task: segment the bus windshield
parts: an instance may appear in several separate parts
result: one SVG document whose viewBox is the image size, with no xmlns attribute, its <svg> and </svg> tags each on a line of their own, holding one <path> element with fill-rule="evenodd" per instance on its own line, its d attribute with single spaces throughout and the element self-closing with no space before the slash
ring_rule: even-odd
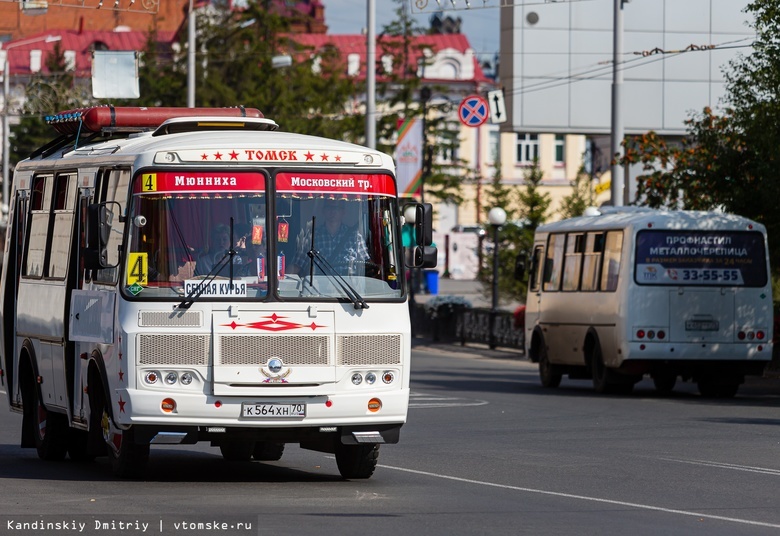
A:
<svg viewBox="0 0 780 536">
<path fill-rule="evenodd" d="M 397 275 L 401 260 L 401 251 L 395 235 L 398 211 L 392 178 L 384 175 L 344 176 L 340 174 L 277 174 L 274 201 L 268 202 L 266 175 L 252 172 L 230 172 L 223 175 L 200 172 L 173 173 L 159 172 L 139 175 L 134 184 L 132 202 L 128 212 L 129 236 L 124 288 L 129 294 L 141 298 L 250 299 L 264 299 L 271 294 L 283 300 L 352 299 L 356 295 L 367 300 L 401 298 L 402 290 Z M 339 184 L 354 185 L 340 191 Z"/>
<path fill-rule="evenodd" d="M 736 286 L 747 287 L 761 287 L 767 284 L 766 254 L 763 234 L 753 231 L 689 231 L 667 230 L 643 230 L 636 234 L 635 279 L 638 284 L 655 285 Z"/>
</svg>

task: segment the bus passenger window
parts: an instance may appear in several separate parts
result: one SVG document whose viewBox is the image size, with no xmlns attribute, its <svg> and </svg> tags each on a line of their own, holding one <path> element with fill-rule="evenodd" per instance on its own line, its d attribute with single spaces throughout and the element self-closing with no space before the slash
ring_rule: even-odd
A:
<svg viewBox="0 0 780 536">
<path fill-rule="evenodd" d="M 561 234 L 550 235 L 548 245 L 544 271 L 543 291 L 556 291 L 560 289 L 560 284 L 564 251 L 565 235 Z"/>
<path fill-rule="evenodd" d="M 563 284 L 562 289 L 565 291 L 574 291 L 578 290 L 582 263 L 582 253 L 584 249 L 584 235 L 580 234 L 569 235 L 566 244 L 566 251 L 564 259 L 563 276 Z"/>
<path fill-rule="evenodd" d="M 582 291 L 597 291 L 600 276 L 601 258 L 601 254 L 603 247 L 604 233 L 588 233 L 586 239 L 585 249 L 583 261 L 581 288 Z"/>
<path fill-rule="evenodd" d="M 601 290 L 606 291 L 616 291 L 618 284 L 618 278 L 621 260 L 623 231 L 612 231 L 607 233 L 605 245 L 604 260 L 602 271 Z"/>
<path fill-rule="evenodd" d="M 534 292 L 539 291 L 543 264 L 542 259 L 543 251 L 543 247 L 537 246 L 534 250 L 532 260 L 531 268 L 530 272 L 529 289 Z"/>
</svg>

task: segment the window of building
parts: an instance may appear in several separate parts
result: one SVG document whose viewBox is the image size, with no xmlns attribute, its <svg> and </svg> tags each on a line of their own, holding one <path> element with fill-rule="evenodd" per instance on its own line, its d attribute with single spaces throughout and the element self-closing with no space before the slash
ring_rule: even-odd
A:
<svg viewBox="0 0 780 536">
<path fill-rule="evenodd" d="M 559 134 L 555 136 L 555 146 L 554 144 L 555 162 L 557 164 L 564 164 L 565 160 L 565 136 Z"/>
<path fill-rule="evenodd" d="M 539 145 L 538 134 L 518 133 L 517 136 L 517 144 L 516 163 L 524 165 L 531 165 L 539 158 Z"/>
</svg>

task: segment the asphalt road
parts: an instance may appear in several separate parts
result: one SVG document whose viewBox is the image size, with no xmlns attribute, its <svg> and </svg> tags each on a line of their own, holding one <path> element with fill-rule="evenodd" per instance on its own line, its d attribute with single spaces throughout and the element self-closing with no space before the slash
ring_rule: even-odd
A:
<svg viewBox="0 0 780 536">
<path fill-rule="evenodd" d="M 776 380 L 750 383 L 734 400 L 703 400 L 694 385 L 680 385 L 671 397 L 657 397 L 650 381 L 641 382 L 629 396 L 596 395 L 588 382 L 565 380 L 556 391 L 540 388 L 535 367 L 523 360 L 464 353 L 458 347 L 415 348 L 411 410 L 399 444 L 383 446 L 375 476 L 365 481 L 342 481 L 332 456 L 289 446 L 280 462 L 228 463 L 209 445 L 153 447 L 148 477 L 145 481 L 114 480 L 104 459 L 90 464 L 39 461 L 34 450 L 18 448 L 19 416 L 8 412 L 5 397 L 0 404 L 0 534 L 252 534 L 273 535 L 346 534 L 396 535 L 511 534 L 552 535 L 749 535 L 776 534 L 780 529 L 780 497 L 776 490 L 780 477 L 780 389 Z M 34 523 L 60 523 L 60 530 L 35 530 Z M 197 523 L 226 523 L 225 527 L 197 530 Z"/>
</svg>

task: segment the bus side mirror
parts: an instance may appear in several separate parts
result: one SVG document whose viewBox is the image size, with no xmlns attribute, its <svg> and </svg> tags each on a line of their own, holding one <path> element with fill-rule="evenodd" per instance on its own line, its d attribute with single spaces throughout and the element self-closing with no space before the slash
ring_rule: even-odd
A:
<svg viewBox="0 0 780 536">
<path fill-rule="evenodd" d="M 118 202 L 90 204 L 87 210 L 87 229 L 86 238 L 87 244 L 85 252 L 85 267 L 89 269 L 96 269 L 111 268 L 117 266 L 119 262 L 111 262 L 115 259 L 109 259 L 108 245 L 112 226 L 114 222 L 115 214 L 119 214 L 122 210 Z"/>
<path fill-rule="evenodd" d="M 421 248 L 423 251 L 422 258 L 422 268 L 436 268 L 438 261 L 438 252 L 436 246 L 424 246 Z"/>
<path fill-rule="evenodd" d="M 418 246 L 430 246 L 433 242 L 433 232 L 432 221 L 433 211 L 431 203 L 416 204 L 415 227 L 415 232 L 416 242 Z"/>
<path fill-rule="evenodd" d="M 519 281 L 524 279 L 526 271 L 526 263 L 525 258 L 521 253 L 515 257 L 514 278 Z"/>
</svg>

